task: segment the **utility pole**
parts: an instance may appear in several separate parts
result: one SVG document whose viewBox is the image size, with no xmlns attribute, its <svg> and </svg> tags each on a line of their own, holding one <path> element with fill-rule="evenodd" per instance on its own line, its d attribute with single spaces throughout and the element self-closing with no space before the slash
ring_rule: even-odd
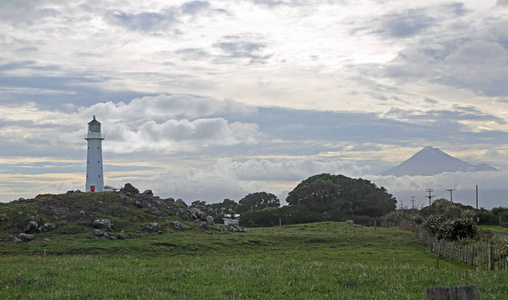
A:
<svg viewBox="0 0 508 300">
<path fill-rule="evenodd" d="M 453 204 L 453 200 L 452 195 L 453 190 L 456 190 L 454 189 L 448 189 L 446 190 L 450 192 L 450 200 Z"/>
<path fill-rule="evenodd" d="M 478 200 L 479 196 L 478 189 L 478 185 L 476 185 L 476 209 L 478 209 Z"/>
<path fill-rule="evenodd" d="M 415 207 L 414 208 L 415 196 L 411 196 L 410 199 L 411 197 L 412 207 L 413 211 Z"/>
<path fill-rule="evenodd" d="M 434 190 L 429 188 L 430 189 L 426 189 L 426 191 L 429 195 L 425 197 L 428 197 L 429 199 L 429 206 L 433 205 L 432 204 L 432 198 L 435 196 L 431 194 L 435 191 Z"/>
</svg>

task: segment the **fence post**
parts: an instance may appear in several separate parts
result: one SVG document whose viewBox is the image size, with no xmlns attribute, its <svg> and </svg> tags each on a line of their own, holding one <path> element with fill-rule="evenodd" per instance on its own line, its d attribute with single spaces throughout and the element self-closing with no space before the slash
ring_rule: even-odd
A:
<svg viewBox="0 0 508 300">
<path fill-rule="evenodd" d="M 488 248 L 488 258 L 489 256 L 488 264 L 489 270 L 494 270 L 495 266 L 494 262 L 494 258 L 493 249 L 492 245 L 489 245 Z"/>
</svg>

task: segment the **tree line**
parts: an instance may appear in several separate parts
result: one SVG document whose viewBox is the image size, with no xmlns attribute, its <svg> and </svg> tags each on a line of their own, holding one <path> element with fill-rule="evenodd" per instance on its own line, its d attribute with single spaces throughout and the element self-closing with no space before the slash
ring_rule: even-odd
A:
<svg viewBox="0 0 508 300">
<path fill-rule="evenodd" d="M 322 174 L 312 176 L 298 184 L 286 197 L 287 206 L 280 206 L 280 200 L 273 194 L 265 192 L 256 192 L 247 195 L 237 202 L 227 198 L 221 203 L 208 204 L 204 201 L 199 200 L 192 202 L 191 207 L 197 208 L 214 217 L 217 222 L 221 222 L 225 214 L 240 214 L 240 223 L 244 226 L 272 226 L 282 224 L 289 224 L 325 221 L 343 221 L 350 219 L 368 222 L 394 211 L 396 207 L 396 199 L 382 187 L 378 187 L 373 183 L 367 180 L 350 178 L 342 175 Z"/>
</svg>

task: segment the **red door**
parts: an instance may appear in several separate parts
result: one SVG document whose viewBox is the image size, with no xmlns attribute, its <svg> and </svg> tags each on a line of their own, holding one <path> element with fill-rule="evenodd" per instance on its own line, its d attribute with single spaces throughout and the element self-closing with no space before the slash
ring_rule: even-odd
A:
<svg viewBox="0 0 508 300">
<path fill-rule="evenodd" d="M 95 192 L 95 186 L 90 186 L 90 190 L 91 192 Z"/>
</svg>

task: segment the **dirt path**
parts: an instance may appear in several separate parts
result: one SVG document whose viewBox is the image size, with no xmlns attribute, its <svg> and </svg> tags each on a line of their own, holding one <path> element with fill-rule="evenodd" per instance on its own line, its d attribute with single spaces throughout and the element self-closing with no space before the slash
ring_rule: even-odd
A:
<svg viewBox="0 0 508 300">
<path fill-rule="evenodd" d="M 508 233 L 498 232 L 493 232 L 493 233 L 495 236 L 499 236 L 508 237 Z"/>
</svg>

